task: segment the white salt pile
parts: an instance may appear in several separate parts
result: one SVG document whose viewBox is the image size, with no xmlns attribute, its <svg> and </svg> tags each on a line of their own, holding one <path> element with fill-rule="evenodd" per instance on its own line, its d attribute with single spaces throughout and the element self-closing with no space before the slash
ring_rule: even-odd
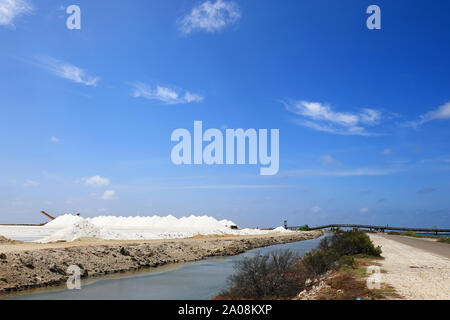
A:
<svg viewBox="0 0 450 320">
<path fill-rule="evenodd" d="M 62 227 L 70 225 L 83 220 L 86 220 L 97 226 L 103 227 L 122 228 L 147 228 L 164 230 L 165 229 L 172 231 L 177 230 L 205 230 L 229 228 L 230 226 L 237 225 L 233 222 L 228 220 L 221 220 L 219 221 L 212 217 L 206 216 L 196 216 L 192 215 L 188 217 L 177 218 L 171 215 L 162 217 L 160 216 L 149 216 L 143 217 L 137 216 L 133 217 L 101 216 L 83 219 L 82 217 L 67 214 L 58 217 L 45 225 L 49 227 Z"/>
<path fill-rule="evenodd" d="M 81 238 L 113 239 L 122 239 L 121 235 L 96 226 L 90 222 L 86 220 L 81 219 L 72 224 L 65 227 L 61 230 L 57 231 L 53 234 L 39 241 L 40 242 L 45 243 L 59 241 L 74 241 Z"/>
<path fill-rule="evenodd" d="M 244 235 L 254 235 L 272 233 L 279 233 L 292 232 L 281 227 L 275 229 L 270 231 L 255 229 L 230 229 L 237 224 L 228 220 L 216 220 L 215 218 L 206 216 L 194 216 L 178 218 L 171 215 L 163 217 L 159 216 L 137 217 L 128 217 L 102 216 L 91 218 L 84 218 L 73 215 L 63 215 L 48 223 L 45 227 L 49 230 L 57 229 L 52 234 L 38 241 L 40 242 L 71 241 L 85 237 L 109 240 L 136 240 L 159 239 L 182 238 L 191 237 L 197 235 L 221 235 L 225 234 Z"/>
</svg>

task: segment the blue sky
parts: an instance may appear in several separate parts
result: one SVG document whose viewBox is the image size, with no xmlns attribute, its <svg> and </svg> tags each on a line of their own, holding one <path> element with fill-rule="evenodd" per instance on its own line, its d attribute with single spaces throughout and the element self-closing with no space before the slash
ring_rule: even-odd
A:
<svg viewBox="0 0 450 320">
<path fill-rule="evenodd" d="M 285 1 L 174 0 L 92 1 L 0 0 L 0 217 L 2 223 L 30 223 L 43 221 L 39 211 L 44 209 L 53 214 L 81 212 L 83 216 L 110 215 L 206 215 L 230 219 L 242 226 L 279 226 L 285 218 L 291 224 L 354 223 L 450 227 L 450 143 L 450 58 L 449 1 L 378 1 L 347 0 Z M 176 166 L 171 162 L 171 134 L 177 127 L 192 130 L 194 120 L 202 120 L 205 128 L 280 129 L 280 170 L 276 176 L 261 176 L 256 165 Z M 73 3 L 81 8 L 81 30 L 68 30 L 66 8 Z M 368 30 L 366 8 L 373 3 L 381 8 L 381 30 Z"/>
</svg>

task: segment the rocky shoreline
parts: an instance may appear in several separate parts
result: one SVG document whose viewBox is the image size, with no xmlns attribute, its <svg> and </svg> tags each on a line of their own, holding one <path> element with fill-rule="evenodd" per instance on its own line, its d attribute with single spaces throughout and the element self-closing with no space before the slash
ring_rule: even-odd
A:
<svg viewBox="0 0 450 320">
<path fill-rule="evenodd" d="M 31 245 L 15 244 L 0 247 L 0 295 L 29 289 L 60 285 L 65 283 L 68 278 L 66 271 L 69 266 L 76 265 L 80 268 L 83 278 L 92 277 L 156 267 L 173 263 L 178 263 L 202 260 L 207 257 L 236 255 L 251 249 L 273 245 L 294 242 L 316 238 L 322 235 L 321 231 L 296 232 L 253 236 L 195 238 L 160 241 L 141 241 L 129 242 L 85 241 L 81 243 L 68 243 L 44 246 L 40 245 L 35 248 Z"/>
</svg>

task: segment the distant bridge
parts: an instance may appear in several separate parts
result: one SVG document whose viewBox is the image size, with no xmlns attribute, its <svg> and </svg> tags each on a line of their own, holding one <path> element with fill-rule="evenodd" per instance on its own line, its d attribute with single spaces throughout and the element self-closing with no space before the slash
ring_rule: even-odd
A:
<svg viewBox="0 0 450 320">
<path fill-rule="evenodd" d="M 313 227 L 305 226 L 295 226 L 289 227 L 285 221 L 285 229 L 296 230 L 305 229 L 310 230 L 329 229 L 329 228 L 333 229 L 340 228 L 349 228 L 368 229 L 372 231 L 376 231 L 385 232 L 385 230 L 398 231 L 403 231 L 424 232 L 433 233 L 437 235 L 439 233 L 449 233 L 450 229 L 428 228 L 418 228 L 396 227 L 384 226 L 370 225 L 348 224 L 332 224 Z"/>
</svg>

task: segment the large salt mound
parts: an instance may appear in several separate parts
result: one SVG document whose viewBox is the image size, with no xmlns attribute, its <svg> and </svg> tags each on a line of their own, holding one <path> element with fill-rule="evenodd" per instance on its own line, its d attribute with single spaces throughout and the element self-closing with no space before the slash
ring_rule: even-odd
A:
<svg viewBox="0 0 450 320">
<path fill-rule="evenodd" d="M 178 218 L 170 215 L 164 217 L 158 216 L 138 217 L 132 217 L 100 216 L 92 218 L 88 218 L 84 219 L 78 216 L 70 215 L 67 214 L 59 217 L 45 225 L 49 227 L 62 227 L 72 225 L 77 222 L 86 220 L 99 227 L 118 228 L 133 228 L 146 229 L 146 228 L 158 230 L 179 231 L 211 230 L 228 228 L 236 223 L 228 220 L 223 220 L 219 221 L 212 217 L 206 216 L 194 216 Z"/>
<path fill-rule="evenodd" d="M 226 234 L 243 235 L 260 235 L 270 233 L 279 233 L 292 232 L 281 227 L 270 231 L 255 229 L 243 229 L 237 230 L 229 228 L 236 224 L 228 220 L 216 220 L 215 218 L 207 216 L 193 216 L 178 218 L 171 215 L 163 217 L 158 216 L 140 217 L 128 217 L 102 216 L 91 218 L 84 218 L 72 215 L 63 215 L 48 223 L 45 227 L 51 230 L 57 229 L 59 230 L 38 242 L 71 241 L 85 237 L 109 240 L 113 239 L 124 240 L 185 238 L 200 235 L 222 235 Z"/>
<path fill-rule="evenodd" d="M 49 236 L 45 238 L 38 241 L 44 243 L 59 241 L 74 241 L 81 238 L 86 238 L 109 239 L 107 240 L 116 239 L 122 239 L 121 235 L 96 226 L 86 220 L 81 219 L 81 220 L 75 222 L 71 225 L 66 226 L 64 229 L 60 230 Z"/>
</svg>

